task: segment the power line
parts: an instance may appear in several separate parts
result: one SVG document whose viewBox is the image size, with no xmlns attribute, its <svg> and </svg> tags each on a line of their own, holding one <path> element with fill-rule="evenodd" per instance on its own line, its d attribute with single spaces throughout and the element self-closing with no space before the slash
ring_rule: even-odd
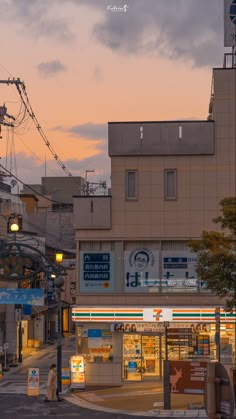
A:
<svg viewBox="0 0 236 419">
<path fill-rule="evenodd" d="M 14 76 L 0 63 L 0 66 L 12 77 Z"/>
<path fill-rule="evenodd" d="M 14 76 L 12 79 L 4 80 L 0 80 L 0 84 L 13 84 L 15 85 L 20 96 L 22 102 L 25 108 L 25 110 L 32 119 L 39 133 L 50 152 L 53 156 L 60 166 L 68 176 L 72 177 L 72 175 L 60 158 L 49 141 L 34 113 L 33 109 L 30 103 L 29 99 L 24 82 L 22 82 L 19 78 L 15 79 Z M 25 118 L 25 114 L 24 113 L 22 119 L 18 124 L 18 125 L 23 122 Z"/>
<path fill-rule="evenodd" d="M 11 176 L 14 178 L 24 186 L 33 191 L 34 193 L 35 194 L 42 197 L 47 200 L 51 202 L 60 204 L 65 205 L 67 205 L 67 203 L 58 201 L 51 199 L 40 193 L 33 188 L 29 185 L 26 184 L 22 181 L 16 176 L 14 175 L 6 168 L 1 164 L 0 163 L 0 167 L 4 170 Z"/>
<path fill-rule="evenodd" d="M 17 89 L 23 103 L 28 113 L 32 119 L 43 140 L 50 151 L 54 158 L 65 172 L 66 172 L 68 176 L 72 176 L 71 172 L 69 171 L 56 153 L 54 149 L 47 138 L 36 117 L 34 113 L 27 94 L 25 84 L 23 83 L 16 83 L 15 85 Z M 25 98 L 23 96 L 24 94 Z"/>
<path fill-rule="evenodd" d="M 25 143 L 20 137 L 20 135 L 15 133 L 15 134 L 25 147 L 36 157 L 39 161 L 45 165 L 45 162 L 37 156 L 37 154 L 33 152 L 33 150 L 27 145 Z M 57 176 L 59 175 L 51 169 L 46 165 L 47 170 L 51 171 L 51 172 Z"/>
</svg>

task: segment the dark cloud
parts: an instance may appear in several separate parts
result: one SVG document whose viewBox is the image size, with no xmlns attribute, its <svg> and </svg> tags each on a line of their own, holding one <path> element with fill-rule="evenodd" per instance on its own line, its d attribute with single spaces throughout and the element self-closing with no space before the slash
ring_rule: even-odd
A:
<svg viewBox="0 0 236 419">
<path fill-rule="evenodd" d="M 71 40 L 75 37 L 71 31 L 69 23 L 65 19 L 59 18 L 54 12 L 51 17 L 49 11 L 53 11 L 53 7 L 62 7 L 65 2 L 56 0 L 1 0 L 1 13 L 0 20 L 4 23 L 11 21 L 11 23 L 17 24 L 24 28 L 22 29 L 35 37 L 51 37 L 61 41 L 66 41 Z"/>
<path fill-rule="evenodd" d="M 39 72 L 41 76 L 45 77 L 52 76 L 59 73 L 66 71 L 66 67 L 58 60 L 52 60 L 52 61 L 40 63 L 37 67 Z"/>
<path fill-rule="evenodd" d="M 73 136 L 78 136 L 92 140 L 106 140 L 108 137 L 108 128 L 107 124 L 99 124 L 87 123 L 85 124 L 77 125 L 73 126 L 70 128 L 61 127 L 59 126 L 54 129 L 57 130 L 62 130 L 69 133 L 75 135 Z"/>
<path fill-rule="evenodd" d="M 96 24 L 93 29 L 94 36 L 107 47 L 114 51 L 125 54 L 160 54 L 174 60 L 189 59 L 196 66 L 214 65 L 222 62 L 223 52 L 223 0 L 150 0 L 146 1 L 140 0 L 109 1 L 103 0 L 78 0 L 78 4 L 87 6 L 104 12 L 103 17 Z M 108 9 L 108 5 L 124 6 L 124 4 L 128 4 L 128 9 L 126 13 L 122 12 L 113 12 Z"/>
<path fill-rule="evenodd" d="M 148 54 L 154 57 L 160 54 L 174 60 L 190 60 L 194 66 L 218 65 L 222 63 L 223 51 L 223 0 L 126 0 L 22 0 L 1 0 L 1 12 L 0 21 L 5 22 L 9 21 L 21 24 L 25 30 L 37 37 L 53 37 L 59 40 L 66 41 L 70 40 L 75 36 L 72 32 L 70 23 L 64 18 L 58 18 L 56 10 L 63 11 L 63 7 L 74 7 L 85 6 L 99 11 L 98 20 L 93 29 L 93 33 L 96 39 L 114 52 L 125 54 Z M 122 11 L 116 12 L 112 11 L 108 6 L 124 7 L 125 3 L 128 7 L 126 12 Z"/>
</svg>

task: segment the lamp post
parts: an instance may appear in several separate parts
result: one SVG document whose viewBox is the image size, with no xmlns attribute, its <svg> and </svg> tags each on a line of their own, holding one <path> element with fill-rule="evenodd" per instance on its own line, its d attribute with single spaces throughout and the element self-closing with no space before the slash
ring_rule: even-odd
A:
<svg viewBox="0 0 236 419">
<path fill-rule="evenodd" d="M 8 217 L 7 230 L 9 234 L 14 234 L 14 240 L 16 243 L 16 234 L 20 232 L 22 232 L 22 215 L 20 214 L 12 214 Z M 19 314 L 18 329 L 17 333 L 18 335 L 18 346 L 17 350 L 18 354 L 18 362 L 22 364 L 22 320 L 21 322 L 22 314 L 22 305 L 17 305 L 17 306 L 20 310 Z M 21 284 L 22 283 L 18 282 L 18 288 L 21 288 Z"/>
<path fill-rule="evenodd" d="M 58 325 L 58 329 L 57 350 L 57 384 L 58 392 L 61 392 L 61 376 L 62 356 L 62 346 L 61 337 L 62 333 L 61 310 L 61 288 L 63 287 L 64 283 L 64 279 L 62 276 L 58 276 L 54 281 L 54 283 L 57 289 L 57 294 L 58 298 L 57 303 L 57 309 Z"/>
</svg>

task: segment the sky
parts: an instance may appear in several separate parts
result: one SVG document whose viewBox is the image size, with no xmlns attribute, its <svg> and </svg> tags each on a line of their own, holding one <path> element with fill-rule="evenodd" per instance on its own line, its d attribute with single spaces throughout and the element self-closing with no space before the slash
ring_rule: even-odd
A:
<svg viewBox="0 0 236 419">
<path fill-rule="evenodd" d="M 87 174 L 89 182 L 106 181 L 109 187 L 110 179 L 110 160 L 108 154 L 107 122 L 120 121 L 150 121 L 207 119 L 211 89 L 212 67 L 222 67 L 224 50 L 223 43 L 223 0 L 32 0 L 1 0 L 0 28 L 1 44 L 0 67 L 0 80 L 19 78 L 24 82 L 29 101 L 38 122 L 51 146 L 72 176 L 85 176 L 86 170 L 95 170 Z M 41 176 L 67 176 L 53 157 L 28 114 L 24 110 L 16 86 L 0 83 L 0 106 L 5 104 L 8 113 L 18 119 L 14 130 L 2 126 L 0 145 L 1 164 L 26 184 L 41 183 Z"/>
</svg>

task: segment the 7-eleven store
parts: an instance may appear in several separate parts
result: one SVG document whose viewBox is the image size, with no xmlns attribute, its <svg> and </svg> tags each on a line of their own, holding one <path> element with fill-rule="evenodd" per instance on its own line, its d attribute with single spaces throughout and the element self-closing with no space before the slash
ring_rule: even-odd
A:
<svg viewBox="0 0 236 419">
<path fill-rule="evenodd" d="M 146 308 L 120 308 L 73 307 L 72 312 L 72 319 L 76 324 L 77 348 L 77 354 L 83 354 L 86 362 L 86 383 L 115 385 L 125 382 L 163 379 L 163 363 L 166 347 L 165 328 L 168 324 L 168 359 L 173 360 L 201 360 L 205 361 L 217 359 L 217 347 L 216 342 L 220 342 L 220 359 L 229 371 L 235 363 L 235 326 L 236 312 L 228 313 L 220 309 L 220 340 L 216 336 L 216 330 L 215 309 L 203 308 Z"/>
</svg>

